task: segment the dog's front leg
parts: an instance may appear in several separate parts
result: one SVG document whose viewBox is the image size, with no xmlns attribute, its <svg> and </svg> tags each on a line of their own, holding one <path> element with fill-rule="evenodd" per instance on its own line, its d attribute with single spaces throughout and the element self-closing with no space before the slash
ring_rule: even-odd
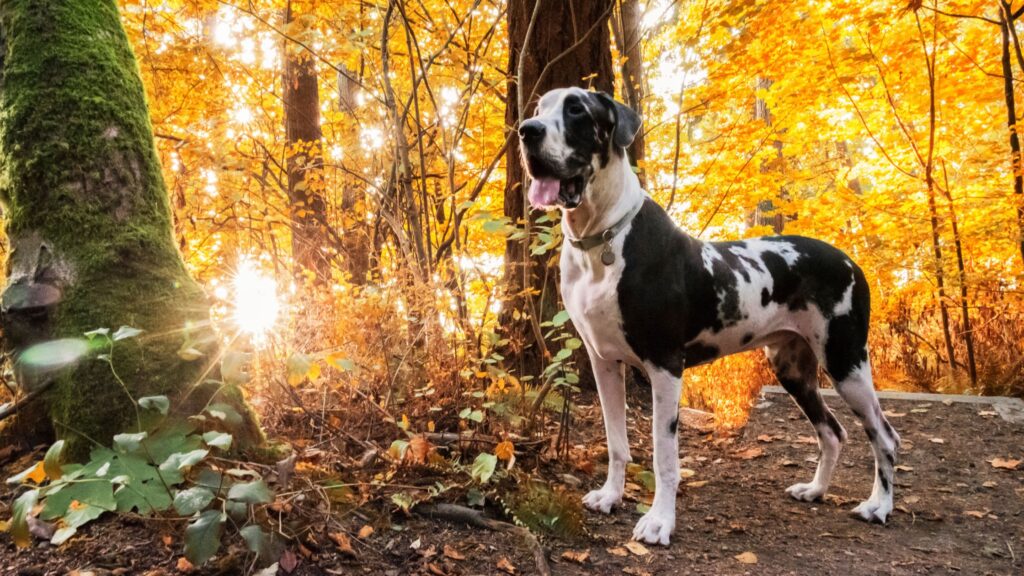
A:
<svg viewBox="0 0 1024 576">
<path fill-rule="evenodd" d="M 605 360 L 590 352 L 590 357 L 599 394 L 606 431 L 608 455 L 608 475 L 605 483 L 601 489 L 589 492 L 583 499 L 584 505 L 590 509 L 607 514 L 621 502 L 624 489 L 626 464 L 631 461 L 626 425 L 626 409 L 624 375 L 624 366 L 617 362 Z"/>
<path fill-rule="evenodd" d="M 655 494 L 651 508 L 638 522 L 633 533 L 633 538 L 647 543 L 667 545 L 671 534 L 675 527 L 675 514 L 676 494 L 680 476 L 677 434 L 680 396 L 681 392 L 681 377 L 672 375 L 670 372 L 647 364 L 646 369 L 650 380 L 653 397 L 654 409 L 652 429 L 654 450 Z"/>
</svg>

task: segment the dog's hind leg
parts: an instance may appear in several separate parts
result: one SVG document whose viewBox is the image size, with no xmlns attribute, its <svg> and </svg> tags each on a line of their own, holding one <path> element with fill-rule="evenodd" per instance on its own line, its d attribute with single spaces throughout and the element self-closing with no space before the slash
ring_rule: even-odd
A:
<svg viewBox="0 0 1024 576">
<path fill-rule="evenodd" d="M 626 407 L 623 365 L 617 362 L 605 360 L 591 353 L 590 358 L 599 394 L 606 432 L 609 464 L 606 482 L 601 489 L 589 492 L 582 500 L 587 508 L 607 514 L 621 502 L 625 483 L 625 466 L 631 459 L 626 424 Z"/>
<path fill-rule="evenodd" d="M 837 391 L 860 420 L 871 443 L 875 461 L 875 478 L 872 492 L 869 498 L 854 509 L 853 514 L 866 521 L 884 523 L 893 508 L 893 492 L 896 458 L 900 440 L 899 436 L 886 419 L 879 405 L 872 381 L 870 364 L 865 350 L 863 360 L 847 375 L 835 384 Z"/>
<path fill-rule="evenodd" d="M 681 388 L 681 375 L 677 375 L 648 363 L 645 368 L 650 381 L 654 403 L 652 429 L 654 453 L 655 495 L 650 509 L 637 523 L 633 532 L 633 538 L 647 543 L 667 545 L 671 534 L 675 527 L 675 512 L 677 488 L 680 478 L 678 438 L 677 434 Z"/>
<path fill-rule="evenodd" d="M 791 339 L 765 349 L 775 374 L 784 389 L 789 393 L 816 431 L 819 447 L 819 457 L 816 472 L 811 482 L 794 484 L 786 489 L 787 494 L 797 500 L 812 501 L 822 498 L 828 490 L 846 433 L 831 411 L 824 402 L 818 390 L 818 359 L 802 336 L 794 335 Z"/>
</svg>

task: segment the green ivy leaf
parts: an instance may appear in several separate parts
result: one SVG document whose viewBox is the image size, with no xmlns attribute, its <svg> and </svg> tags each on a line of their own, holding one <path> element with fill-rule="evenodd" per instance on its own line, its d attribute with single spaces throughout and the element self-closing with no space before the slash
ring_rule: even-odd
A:
<svg viewBox="0 0 1024 576">
<path fill-rule="evenodd" d="M 167 415 L 169 410 L 170 404 L 169 399 L 165 396 L 159 395 L 157 396 L 149 396 L 141 398 L 138 401 L 139 406 L 148 410 L 155 410 L 163 415 Z"/>
<path fill-rule="evenodd" d="M 12 510 L 12 517 L 10 521 L 9 532 L 12 539 L 18 548 L 23 548 L 29 546 L 31 542 L 31 536 L 27 522 L 28 515 L 37 503 L 39 493 L 39 489 L 33 489 L 21 494 L 15 501 Z"/>
<path fill-rule="evenodd" d="M 235 408 L 228 404 L 222 403 L 213 403 L 205 410 L 211 416 L 220 420 L 230 427 L 236 427 L 242 424 L 243 419 Z"/>
<path fill-rule="evenodd" d="M 71 502 L 76 501 L 81 505 L 91 505 L 106 511 L 114 511 L 117 506 L 113 494 L 113 485 L 109 480 L 101 478 L 86 478 L 72 483 L 51 485 L 47 490 L 45 504 L 39 518 L 45 520 L 51 520 L 68 515 Z"/>
<path fill-rule="evenodd" d="M 122 485 L 116 490 L 114 495 L 117 502 L 117 511 L 123 513 L 137 510 L 139 514 L 145 515 L 169 509 L 172 503 L 171 497 L 163 483 L 158 480 L 153 480 L 142 482 L 137 482 L 129 479 L 129 483 Z"/>
<path fill-rule="evenodd" d="M 113 334 L 112 338 L 114 341 L 118 341 L 138 337 L 143 331 L 139 329 L 123 325 Z"/>
<path fill-rule="evenodd" d="M 185 471 L 205 458 L 210 452 L 205 449 L 198 449 L 187 452 L 171 454 L 159 467 L 160 472 L 166 471 L 171 472 L 176 471 L 180 472 Z"/>
<path fill-rule="evenodd" d="M 84 336 L 91 340 L 97 336 L 105 336 L 109 335 L 110 331 L 108 328 L 99 328 L 84 333 Z"/>
<path fill-rule="evenodd" d="M 228 491 L 228 499 L 251 504 L 263 504 L 273 502 L 273 494 L 262 479 L 251 482 L 237 483 Z"/>
<path fill-rule="evenodd" d="M 225 515 L 220 510 L 207 510 L 186 527 L 185 546 L 185 556 L 194 566 L 200 566 L 215 554 L 220 547 L 220 543 L 222 527 L 225 521 Z"/>
<path fill-rule="evenodd" d="M 231 434 L 215 431 L 210 431 L 203 434 L 203 440 L 208 446 L 220 449 L 226 451 L 231 447 L 233 438 Z"/>
<path fill-rule="evenodd" d="M 214 500 L 214 494 L 209 489 L 202 487 L 194 487 L 180 491 L 174 496 L 173 505 L 176 511 L 181 515 L 186 516 L 190 516 L 206 508 Z"/>
<path fill-rule="evenodd" d="M 471 469 L 471 477 L 482 484 L 488 483 L 495 471 L 497 461 L 497 457 L 493 454 L 485 453 L 481 453 L 476 458 Z"/>
<path fill-rule="evenodd" d="M 61 478 L 62 474 L 62 470 L 61 466 L 63 458 L 63 450 L 65 445 L 64 440 L 57 440 L 46 452 L 43 463 L 43 467 L 47 477 L 52 480 L 57 480 Z"/>
<path fill-rule="evenodd" d="M 552 324 L 557 327 L 565 324 L 570 319 L 569 314 L 566 310 L 562 310 L 556 314 L 552 320 Z"/>
<path fill-rule="evenodd" d="M 113 438 L 115 448 L 124 453 L 132 453 L 139 449 L 142 440 L 148 437 L 148 433 L 144 431 L 143 432 L 133 433 L 123 433 L 115 435 Z"/>
</svg>

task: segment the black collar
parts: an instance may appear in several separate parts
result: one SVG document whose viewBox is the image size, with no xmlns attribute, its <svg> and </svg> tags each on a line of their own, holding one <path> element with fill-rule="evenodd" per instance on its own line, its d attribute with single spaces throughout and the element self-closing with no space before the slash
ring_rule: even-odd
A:
<svg viewBox="0 0 1024 576">
<path fill-rule="evenodd" d="M 587 236 L 577 239 L 566 234 L 566 238 L 573 247 L 585 251 L 601 245 L 610 243 L 613 238 L 626 227 L 637 214 L 643 206 L 644 201 L 642 198 L 633 208 L 618 221 L 610 227 L 599 233 Z"/>
</svg>

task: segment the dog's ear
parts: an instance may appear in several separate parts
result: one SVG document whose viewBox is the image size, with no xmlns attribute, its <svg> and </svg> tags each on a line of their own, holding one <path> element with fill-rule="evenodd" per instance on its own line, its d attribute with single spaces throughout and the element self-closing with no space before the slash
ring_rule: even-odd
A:
<svg viewBox="0 0 1024 576">
<path fill-rule="evenodd" d="M 641 120 L 638 114 L 628 107 L 617 101 L 607 94 L 603 92 L 597 92 L 596 95 L 603 105 L 610 111 L 614 125 L 613 136 L 614 144 L 618 147 L 625 148 L 631 145 L 641 127 Z"/>
</svg>

